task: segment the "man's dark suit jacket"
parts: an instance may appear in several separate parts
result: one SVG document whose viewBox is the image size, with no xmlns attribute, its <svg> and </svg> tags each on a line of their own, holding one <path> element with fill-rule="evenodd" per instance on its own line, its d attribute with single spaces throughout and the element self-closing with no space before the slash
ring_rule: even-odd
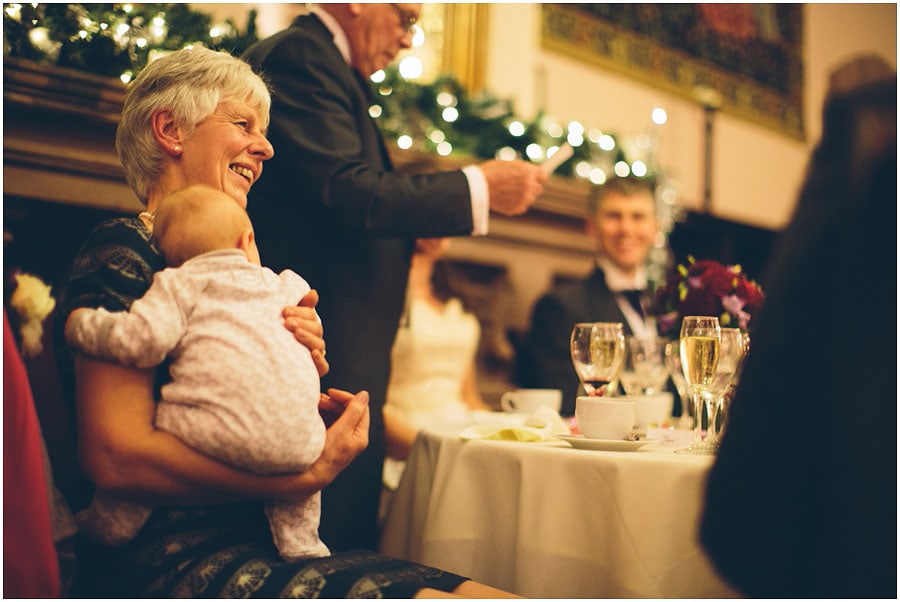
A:
<svg viewBox="0 0 900 602">
<path fill-rule="evenodd" d="M 573 326 L 579 322 L 622 322 L 626 335 L 633 333 L 606 282 L 603 270 L 597 269 L 586 280 L 566 284 L 542 296 L 534 306 L 530 328 L 517 350 L 516 363 L 516 381 L 519 386 L 531 388 L 555 388 L 563 391 L 562 416 L 573 416 L 579 383 L 570 357 L 570 337 Z"/>
<path fill-rule="evenodd" d="M 364 389 L 370 393 L 371 422 L 369 447 L 323 491 L 320 535 L 328 546 L 340 550 L 358 547 L 373 549 L 377 546 L 377 512 L 385 447 L 382 411 L 390 368 L 390 353 L 403 307 L 414 238 L 470 235 L 473 225 L 468 184 L 462 171 L 412 176 L 391 174 L 391 163 L 376 125 L 370 117 L 371 91 L 344 60 L 327 29 L 315 15 L 298 16 L 289 28 L 251 47 L 244 57 L 272 86 L 273 100 L 268 137 L 276 151 L 249 195 L 248 211 L 253 221 L 263 264 L 277 271 L 288 268 L 300 273 L 321 296 L 317 309 L 324 324 L 330 370 L 322 385 L 356 392 Z"/>
</svg>

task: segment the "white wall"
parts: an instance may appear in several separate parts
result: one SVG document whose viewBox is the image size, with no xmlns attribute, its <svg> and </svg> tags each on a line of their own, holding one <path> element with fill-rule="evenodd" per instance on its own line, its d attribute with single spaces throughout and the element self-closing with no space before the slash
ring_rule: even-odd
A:
<svg viewBox="0 0 900 602">
<path fill-rule="evenodd" d="M 645 131 L 651 109 L 658 104 L 668 109 L 669 121 L 663 130 L 659 160 L 668 175 L 678 182 L 682 205 L 690 209 L 700 209 L 703 195 L 703 111 L 700 105 L 556 52 L 543 50 L 540 45 L 540 4 L 494 4 L 491 11 L 487 82 L 491 92 L 500 97 L 514 99 L 517 111 L 527 118 L 535 115 L 541 98 L 547 113 L 564 122 L 574 119 L 627 136 Z M 897 49 L 896 4 L 806 4 L 804 13 L 805 117 L 808 135 L 805 143 L 724 113 L 717 113 L 714 130 L 713 181 L 713 212 L 722 218 L 777 230 L 789 220 L 810 151 L 820 135 L 821 103 L 826 89 L 828 72 L 839 62 L 861 51 L 875 51 L 896 66 Z"/>
<path fill-rule="evenodd" d="M 497 97 L 513 99 L 517 114 L 530 119 L 541 108 L 564 124 L 573 119 L 629 137 L 646 130 L 651 109 L 659 104 L 668 110 L 669 120 L 662 130 L 659 160 L 669 177 L 677 183 L 682 205 L 689 209 L 700 209 L 703 195 L 703 111 L 699 104 L 558 53 L 540 48 L 540 4 L 532 3 L 492 3 L 486 65 L 487 89 Z M 893 3 L 879 4 L 804 4 L 805 118 L 808 139 L 803 142 L 721 112 L 716 115 L 714 130 L 713 180 L 713 214 L 733 221 L 773 229 L 783 227 L 790 218 L 809 154 L 820 134 L 821 105 L 826 89 L 828 72 L 840 62 L 858 52 L 875 51 L 896 66 L 897 59 L 897 6 Z M 203 9 L 220 18 L 231 17 L 243 27 L 249 8 L 255 6 L 259 12 L 258 25 L 261 35 L 267 35 L 287 25 L 304 4 L 204 4 Z"/>
</svg>

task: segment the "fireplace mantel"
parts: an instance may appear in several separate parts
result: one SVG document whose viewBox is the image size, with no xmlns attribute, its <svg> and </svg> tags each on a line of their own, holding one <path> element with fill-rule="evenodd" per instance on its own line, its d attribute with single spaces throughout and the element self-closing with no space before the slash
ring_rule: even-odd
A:
<svg viewBox="0 0 900 602">
<path fill-rule="evenodd" d="M 6 56 L 4 60 L 4 167 L 4 195 L 126 212 L 130 212 L 140 207 L 138 200 L 127 186 L 113 147 L 114 134 L 124 94 L 124 86 L 118 80 Z"/>
</svg>

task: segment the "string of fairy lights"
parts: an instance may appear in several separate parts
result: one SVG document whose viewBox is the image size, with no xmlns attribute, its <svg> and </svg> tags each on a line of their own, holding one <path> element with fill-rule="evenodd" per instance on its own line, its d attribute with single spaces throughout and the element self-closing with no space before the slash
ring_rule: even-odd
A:
<svg viewBox="0 0 900 602">
<path fill-rule="evenodd" d="M 4 54 L 118 78 L 126 84 L 154 57 L 193 44 L 200 44 L 218 50 L 225 50 L 237 55 L 258 39 L 256 32 L 256 10 L 250 10 L 246 28 L 242 30 L 230 19 L 214 24 L 211 16 L 182 3 L 158 4 L 129 3 L 115 4 L 3 3 Z"/>
<path fill-rule="evenodd" d="M 475 101 L 446 88 L 454 85 L 452 80 L 437 80 L 431 84 L 420 84 L 405 78 L 396 66 L 374 73 L 372 80 L 380 99 L 370 110 L 370 115 L 382 123 L 382 129 L 392 136 L 400 149 L 418 148 L 448 157 L 459 145 L 481 157 L 508 160 L 520 158 L 538 162 L 550 157 L 565 141 L 577 150 L 573 159 L 564 164 L 570 167 L 571 174 L 601 186 L 611 176 L 659 177 L 659 169 L 655 161 L 659 129 L 666 124 L 668 117 L 663 107 L 654 107 L 650 115 L 651 131 L 638 134 L 633 140 L 622 141 L 615 134 L 574 121 L 564 124 L 541 115 L 529 122 L 517 117 L 503 101 L 484 95 Z M 465 134 L 471 129 L 475 130 L 483 144 L 473 149 Z M 482 152 L 480 146 L 496 149 L 491 153 Z"/>
<path fill-rule="evenodd" d="M 485 91 L 472 97 L 452 75 L 438 75 L 429 82 L 422 81 L 425 68 L 415 49 L 425 47 L 425 33 L 418 25 L 414 26 L 413 50 L 396 64 L 373 75 L 371 81 L 376 100 L 369 110 L 388 142 L 400 149 L 445 156 L 460 155 L 485 159 L 544 161 L 566 141 L 574 150 L 573 156 L 559 167 L 555 173 L 601 185 L 611 177 L 635 176 L 654 180 L 662 234 L 651 252 L 648 279 L 662 281 L 669 263 L 668 236 L 685 213 L 678 203 L 677 191 L 657 162 L 661 134 L 669 118 L 664 107 L 651 108 L 646 130 L 630 137 L 575 120 L 559 121 L 541 111 L 530 120 L 516 115 L 511 101 L 494 97 Z M 256 40 L 256 10 L 249 10 L 246 28 L 241 29 L 231 20 L 214 24 L 212 16 L 192 9 L 186 4 L 70 4 L 4 3 L 3 8 L 4 30 L 4 54 L 72 68 L 120 79 L 126 85 L 154 57 L 195 43 L 239 55 Z"/>
</svg>

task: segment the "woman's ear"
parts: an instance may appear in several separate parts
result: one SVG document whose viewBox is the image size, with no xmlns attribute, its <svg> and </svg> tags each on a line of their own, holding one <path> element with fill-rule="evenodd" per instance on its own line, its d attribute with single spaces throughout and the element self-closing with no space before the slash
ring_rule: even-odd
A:
<svg viewBox="0 0 900 602">
<path fill-rule="evenodd" d="M 161 148 L 171 155 L 176 156 L 180 155 L 182 151 L 183 132 L 181 127 L 177 125 L 172 111 L 168 109 L 160 109 L 152 113 L 151 120 L 151 126 L 154 137 Z"/>
</svg>

